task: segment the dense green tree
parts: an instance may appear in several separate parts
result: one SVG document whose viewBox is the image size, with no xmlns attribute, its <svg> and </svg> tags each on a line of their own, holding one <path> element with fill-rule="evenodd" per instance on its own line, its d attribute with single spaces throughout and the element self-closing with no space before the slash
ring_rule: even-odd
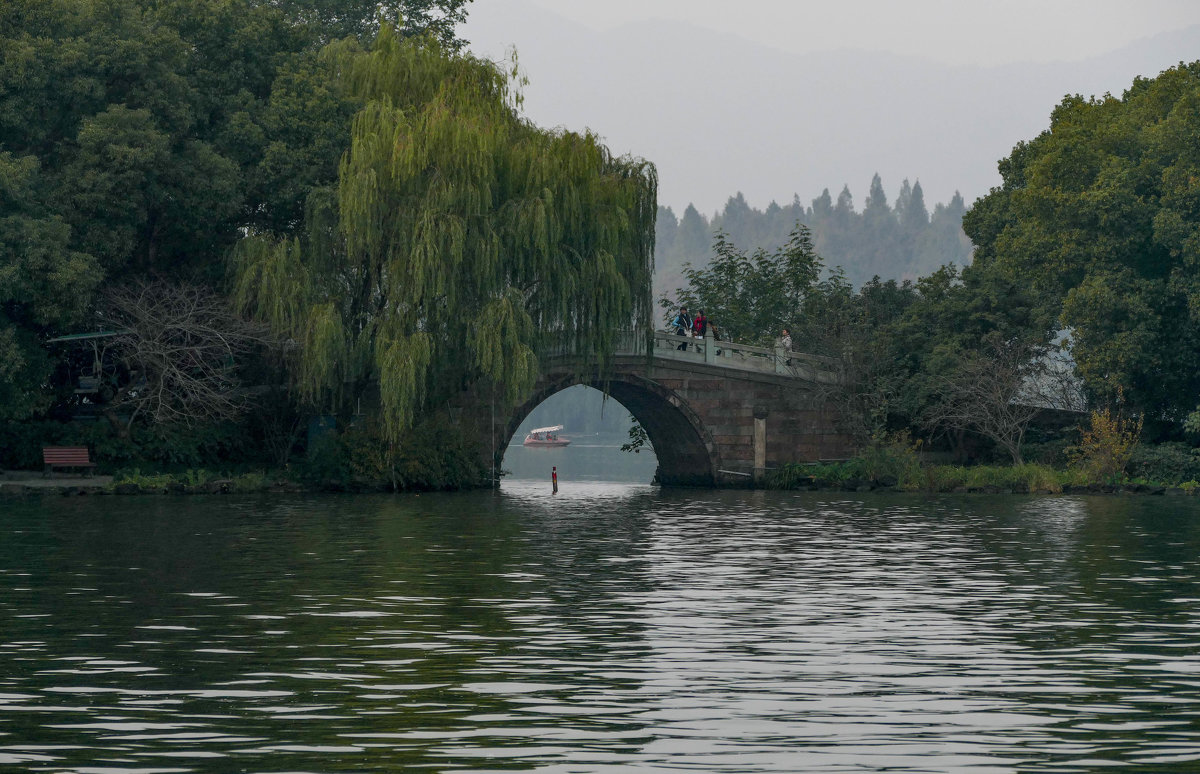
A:
<svg viewBox="0 0 1200 774">
<path fill-rule="evenodd" d="M 893 331 L 910 306 L 918 300 L 916 289 L 910 282 L 874 279 L 855 290 L 838 268 L 816 285 L 806 300 L 802 316 L 793 329 L 793 348 L 833 359 L 832 368 L 839 376 L 837 384 L 825 387 L 827 396 L 838 407 L 842 428 L 862 447 L 894 426 L 903 427 L 912 423 L 903 411 L 903 396 L 913 373 L 909 369 L 923 362 L 919 357 L 907 362 L 897 348 L 899 339 Z"/>
<path fill-rule="evenodd" d="M 298 46 L 278 10 L 215 0 L 179 0 L 170 3 L 135 0 L 16 0 L 0 5 L 0 147 L 6 191 L 0 198 L 0 221 L 4 222 L 2 281 L 5 356 L 1 379 L 9 394 L 3 402 L 8 416 L 22 416 L 46 406 L 52 358 L 40 343 L 49 337 L 89 323 L 83 314 L 98 287 L 149 272 L 168 274 L 211 270 L 219 277 L 223 251 L 233 243 L 244 204 L 243 172 L 257 150 L 247 141 L 256 99 L 269 92 L 281 48 Z"/>
<path fill-rule="evenodd" d="M 348 88 L 364 105 L 354 118 L 350 149 L 340 165 L 337 193 L 310 205 L 305 240 L 278 240 L 257 235 L 244 241 L 239 250 L 237 295 L 242 306 L 298 342 L 297 393 L 316 406 L 338 409 L 378 379 L 386 437 L 397 440 L 410 425 L 417 410 L 470 382 L 497 384 L 503 398 L 516 399 L 534 382 L 541 343 L 566 344 L 605 360 L 621 330 L 649 326 L 656 183 L 654 169 L 642 160 L 614 158 L 592 134 L 541 130 L 519 117 L 512 73 L 486 61 L 450 54 L 427 38 L 404 38 L 385 24 L 369 53 L 339 44 L 339 66 Z"/>
<path fill-rule="evenodd" d="M 467 15 L 466 6 L 473 0 L 258 0 L 282 9 L 289 17 L 307 25 L 324 42 L 347 36 L 353 36 L 368 41 L 379 31 L 379 22 L 392 26 L 399 26 L 401 33 L 407 36 L 430 34 L 447 50 L 459 51 L 466 42 L 457 37 L 456 31 Z"/>
<path fill-rule="evenodd" d="M 1056 330 L 1055 320 L 1038 303 L 1038 295 L 1026 285 L 990 268 L 944 266 L 916 282 L 874 279 L 855 287 L 839 266 L 826 272 L 806 226 L 797 223 L 787 246 L 773 251 L 740 249 L 721 231 L 715 236 L 715 257 L 704 267 L 687 267 L 684 272 L 688 285 L 660 302 L 669 315 L 680 301 L 692 309 L 703 309 L 729 339 L 769 346 L 783 326 L 790 329 L 795 351 L 831 358 L 825 366 L 839 375 L 837 382 L 818 389 L 839 408 L 843 429 L 863 445 L 889 431 L 934 432 L 953 430 L 959 441 L 965 431 L 977 432 L 1019 457 L 1022 434 L 1030 412 L 1010 412 L 1006 400 L 987 404 L 989 421 L 977 423 L 962 421 L 964 405 L 984 406 L 981 396 L 965 390 L 984 373 L 993 373 L 1012 397 L 1022 385 L 1020 377 L 1039 369 L 1014 363 L 1013 353 L 1045 353 Z M 889 209 L 884 215 L 898 228 L 899 224 Z"/>
<path fill-rule="evenodd" d="M 69 224 L 74 247 L 95 256 L 108 278 L 119 278 L 124 272 L 170 271 L 214 265 L 233 240 L 243 211 L 245 171 L 262 150 L 257 115 L 285 56 L 305 47 L 277 10 L 234 1 L 178 0 L 168 3 L 121 0 L 61 2 L 44 12 L 22 3 L 0 9 L 7 30 L 0 56 L 0 150 L 37 157 L 50 195 L 46 204 Z M 47 116 L 47 121 L 28 121 L 30 115 Z"/>
<path fill-rule="evenodd" d="M 806 308 L 805 322 L 814 345 L 804 349 L 837 358 L 843 381 L 834 396 L 846 417 L 847 429 L 863 442 L 888 430 L 906 430 L 921 434 L 950 429 L 951 406 L 964 406 L 962 386 L 971 384 L 970 374 L 977 375 L 994 365 L 996 375 L 1016 373 L 999 354 L 1044 352 L 1054 331 L 1053 320 L 1039 313 L 1032 293 L 1021 284 L 969 267 L 961 272 L 951 264 L 913 283 L 875 280 L 864 284 L 856 294 L 822 284 Z M 964 422 L 954 427 L 957 431 L 973 430 L 997 441 L 993 425 Z M 988 406 L 994 418 L 1009 418 L 1003 403 Z M 1001 436 L 1009 444 L 1011 423 Z M 1015 389 L 1011 378 L 1004 384 Z"/>
<path fill-rule="evenodd" d="M 60 325 L 80 320 L 89 296 L 100 276 L 93 256 L 71 249 L 69 225 L 46 208 L 37 161 L 33 156 L 18 157 L 0 151 L 0 419 L 19 418 L 45 406 L 51 395 L 30 386 L 44 386 L 51 367 L 50 357 L 41 344 L 45 333 Z"/>
<path fill-rule="evenodd" d="M 686 267 L 683 272 L 689 286 L 675 290 L 674 298 L 662 297 L 660 304 L 669 317 L 682 304 L 695 311 L 702 310 L 718 327 L 723 337 L 730 340 L 767 346 L 780 335 L 780 328 L 793 326 L 800 317 L 805 300 L 820 276 L 822 264 L 814 249 L 810 231 L 803 224 L 795 224 L 791 237 L 782 248 L 769 252 L 761 248 L 751 253 L 734 245 L 723 232 L 717 232 L 714 242 L 715 256 L 706 267 Z"/>
<path fill-rule="evenodd" d="M 997 272 L 974 266 L 961 270 L 949 264 L 915 282 L 917 297 L 888 333 L 894 340 L 894 349 L 904 361 L 903 369 L 913 375 L 905 389 L 902 413 L 915 419 L 927 410 L 931 396 L 944 376 L 958 368 L 963 358 L 987 346 L 987 342 L 1019 340 L 1047 344 L 1055 332 L 1055 321 L 1038 303 L 1038 297 L 1025 284 Z"/>
<path fill-rule="evenodd" d="M 1200 383 L 1200 197 L 1196 194 L 1200 171 L 1200 63 L 1174 67 L 1154 79 L 1137 79 L 1122 97 L 1067 98 L 1052 112 L 1050 128 L 1032 141 L 1019 143 L 1000 166 L 1003 184 L 977 202 L 963 223 L 977 247 L 975 260 L 1037 289 L 1041 303 L 1071 330 L 1071 349 L 1089 392 L 1101 400 L 1120 396 L 1151 416 L 1177 419 L 1196 406 Z"/>
<path fill-rule="evenodd" d="M 6 355 L 0 375 L 8 415 L 21 415 L 44 404 L 51 359 L 38 342 L 96 319 L 82 316 L 96 289 L 145 277 L 190 278 L 221 288 L 225 280 L 225 255 L 245 230 L 293 235 L 302 229 L 304 209 L 337 181 L 338 161 L 349 146 L 351 119 L 362 103 L 343 89 L 333 61 L 320 55 L 325 42 L 349 35 L 369 41 L 380 20 L 404 17 L 404 35 L 436 37 L 448 45 L 462 45 L 453 34 L 470 0 L 399 0 L 387 3 L 321 0 L 10 0 L 0 4 L 0 158 L 8 184 L 0 203 L 5 280 L 0 342 Z"/>
<path fill-rule="evenodd" d="M 361 101 L 348 92 L 338 74 L 336 57 L 328 53 L 300 56 L 279 71 L 261 115 L 262 151 L 247 174 L 246 197 L 251 204 L 244 214 L 246 225 L 256 230 L 282 235 L 296 235 L 304 230 L 304 212 L 311 196 L 336 185 L 339 160 L 348 147 L 352 117 L 361 108 Z M 345 43 L 342 48 L 351 49 L 355 44 Z"/>
</svg>

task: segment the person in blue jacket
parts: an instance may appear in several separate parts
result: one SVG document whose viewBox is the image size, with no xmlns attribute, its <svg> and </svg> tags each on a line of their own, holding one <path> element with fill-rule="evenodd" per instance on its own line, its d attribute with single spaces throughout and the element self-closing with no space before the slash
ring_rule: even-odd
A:
<svg viewBox="0 0 1200 774">
<path fill-rule="evenodd" d="M 681 306 L 680 311 L 673 320 L 671 324 L 675 329 L 677 335 L 686 337 L 690 335 L 692 327 L 692 319 L 688 313 L 686 306 Z M 677 349 L 682 351 L 686 351 L 687 347 L 686 339 Z"/>
</svg>

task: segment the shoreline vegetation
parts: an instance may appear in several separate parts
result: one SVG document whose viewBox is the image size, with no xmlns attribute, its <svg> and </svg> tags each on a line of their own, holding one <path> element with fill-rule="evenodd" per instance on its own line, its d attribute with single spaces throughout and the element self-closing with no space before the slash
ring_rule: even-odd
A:
<svg viewBox="0 0 1200 774">
<path fill-rule="evenodd" d="M 763 489 L 823 491 L 833 490 L 858 492 L 889 491 L 937 494 L 952 493 L 983 494 L 1107 494 L 1194 495 L 1200 492 L 1200 481 L 1166 482 L 1128 477 L 1116 480 L 1093 480 L 1084 471 L 1058 468 L 1038 463 L 1028 463 L 1018 466 L 992 465 L 961 466 L 953 465 L 926 465 L 897 477 L 889 473 L 874 475 L 865 472 L 862 457 L 840 463 L 792 464 L 774 471 L 767 477 Z"/>
<path fill-rule="evenodd" d="M 1200 493 L 1200 456 L 1188 443 L 1138 444 L 1134 433 L 1141 428 L 1106 412 L 1092 412 L 1090 426 L 1079 428 L 1075 444 L 1070 443 L 1071 431 L 1047 442 L 1027 445 L 1031 460 L 1019 464 L 987 462 L 972 464 L 941 462 L 947 454 L 901 432 L 875 437 L 858 456 L 839 461 L 789 463 L 768 471 L 754 487 L 764 490 L 806 491 L 1001 494 L 1166 494 L 1189 497 Z M 169 472 L 149 472 L 137 467 L 121 467 L 97 478 L 45 478 L 33 470 L 0 470 L 0 496 L 35 496 L 39 494 L 233 494 L 276 493 L 409 493 L 469 490 L 491 486 L 490 476 L 473 467 L 474 456 L 461 443 L 444 444 L 439 463 L 422 454 L 405 455 L 398 466 L 385 466 L 379 458 L 361 454 L 372 445 L 368 437 L 352 448 L 344 448 L 344 439 L 327 439 L 311 458 L 282 468 L 240 466 L 221 468 L 190 467 Z M 347 458 L 354 458 L 354 464 L 341 464 Z"/>
<path fill-rule="evenodd" d="M 1104 411 L 1093 411 L 1088 426 L 1077 428 L 1077 443 L 1069 444 L 1070 431 L 1052 442 L 1028 447 L 1041 459 L 1003 464 L 938 464 L 922 453 L 923 440 L 912 441 L 905 431 L 877 437 L 856 457 L 842 462 L 785 465 L 764 477 L 764 487 L 772 489 L 839 489 L 853 491 L 872 491 L 878 489 L 931 493 L 1136 494 L 1195 494 L 1200 488 L 1200 457 L 1188 443 L 1138 444 L 1143 423 Z"/>
<path fill-rule="evenodd" d="M 1018 466 L 984 465 L 971 466 L 926 465 L 900 478 L 888 473 L 873 475 L 864 472 L 862 457 L 839 463 L 795 463 L 770 472 L 757 489 L 774 490 L 859 493 L 1029 495 L 1135 495 L 1200 496 L 1200 481 L 1164 482 L 1132 477 L 1117 481 L 1091 481 L 1083 472 L 1034 463 Z M 255 472 L 229 476 L 218 472 L 189 470 L 181 474 L 162 473 L 154 474 L 131 473 L 99 478 L 69 477 L 42 479 L 35 473 L 12 479 L 0 477 L 0 497 L 75 496 L 308 494 L 383 494 L 413 495 L 434 491 L 459 491 L 463 488 L 406 489 L 395 491 L 386 486 L 334 486 L 304 482 L 284 474 Z"/>
<path fill-rule="evenodd" d="M 959 198 L 930 214 L 917 183 L 889 202 L 877 174 L 860 211 L 849 191 L 759 213 L 736 197 L 711 221 L 690 208 L 679 221 L 657 205 L 657 171 L 649 159 L 617 155 L 589 130 L 539 127 L 523 113 L 524 72 L 517 63 L 476 59 L 456 34 L 471 0 L 395 0 L 382 15 L 375 0 L 110 0 L 89 2 L 0 4 L 0 60 L 0 181 L 0 467 L 37 472 L 47 446 L 85 446 L 116 492 L 437 491 L 491 486 L 496 472 L 473 429 L 459 426 L 460 399 L 509 411 L 533 394 L 541 358 L 562 349 L 593 354 L 603 377 L 621 330 L 646 331 L 672 318 L 681 305 L 701 310 L 727 341 L 770 347 L 774 341 L 827 360 L 836 376 L 797 397 L 826 405 L 858 458 L 831 466 L 780 466 L 757 485 L 778 488 L 880 488 L 907 491 L 1193 491 L 1200 480 L 1200 251 L 1199 60 L 1134 80 L 1121 96 L 1065 97 L 1040 135 L 1017 143 L 998 167 L 1003 183 L 967 207 Z M 687 285 L 655 297 L 656 251 L 663 283 Z M 670 456 L 674 432 L 653 440 Z M 779 449 L 772 467 L 797 454 Z"/>
<path fill-rule="evenodd" d="M 982 494 L 1105 494 L 1194 495 L 1200 492 L 1200 451 L 1187 442 L 1140 443 L 1144 422 L 1106 408 L 1092 411 L 1086 420 L 1071 426 L 1024 425 L 1019 436 L 1037 438 L 1017 444 L 1013 462 L 997 463 L 1009 450 L 997 443 L 976 447 L 973 464 L 960 464 L 965 451 L 913 438 L 907 430 L 875 433 L 855 457 L 840 461 L 794 462 L 769 470 L 751 486 L 765 490 Z M 198 453 L 191 464 L 106 464 L 98 471 L 112 474 L 94 482 L 86 478 L 61 479 L 59 486 L 32 471 L 36 445 L 26 442 L 24 470 L 0 472 L 0 496 L 49 494 L 76 495 L 315 493 L 412 493 L 490 488 L 494 479 L 480 465 L 481 456 L 461 434 L 445 432 L 430 421 L 420 422 L 411 447 L 379 455 L 380 437 L 366 427 L 318 439 L 309 454 L 282 467 L 249 463 L 206 466 Z"/>
</svg>

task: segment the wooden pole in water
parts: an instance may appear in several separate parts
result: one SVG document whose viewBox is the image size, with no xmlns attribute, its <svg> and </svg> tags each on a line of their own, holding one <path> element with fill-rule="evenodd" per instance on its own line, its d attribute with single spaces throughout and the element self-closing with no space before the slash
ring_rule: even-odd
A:
<svg viewBox="0 0 1200 774">
<path fill-rule="evenodd" d="M 557 470 L 556 466 L 552 466 L 552 478 L 553 494 L 557 494 L 558 490 Z"/>
</svg>

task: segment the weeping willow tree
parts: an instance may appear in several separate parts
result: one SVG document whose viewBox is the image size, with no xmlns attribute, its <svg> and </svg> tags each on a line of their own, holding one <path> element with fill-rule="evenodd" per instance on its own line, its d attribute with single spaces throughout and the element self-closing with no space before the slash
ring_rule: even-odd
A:
<svg viewBox="0 0 1200 774">
<path fill-rule="evenodd" d="M 236 299 L 241 308 L 296 341 L 295 392 L 304 403 L 336 410 L 376 379 L 380 387 L 383 427 L 388 438 L 397 440 L 423 407 L 467 384 L 485 381 L 511 402 L 528 392 L 538 375 L 538 353 L 550 342 L 593 354 L 605 365 L 621 330 L 647 330 L 651 324 L 651 283 L 656 194 L 655 168 L 644 160 L 615 157 L 593 134 L 540 129 L 519 115 L 521 78 L 516 69 L 445 51 L 430 38 L 404 38 L 386 26 L 368 52 L 334 46 L 326 52 L 347 89 L 362 101 L 340 169 L 337 191 L 317 191 L 309 198 L 306 238 L 280 242 L 265 235 L 249 235 L 236 250 Z"/>
</svg>

